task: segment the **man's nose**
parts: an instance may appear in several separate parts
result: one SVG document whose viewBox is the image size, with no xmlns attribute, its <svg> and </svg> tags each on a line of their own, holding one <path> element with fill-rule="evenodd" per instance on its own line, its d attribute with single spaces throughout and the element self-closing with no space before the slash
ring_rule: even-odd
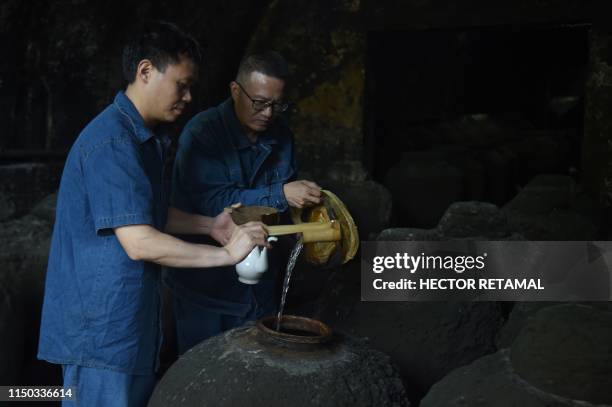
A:
<svg viewBox="0 0 612 407">
<path fill-rule="evenodd" d="M 272 117 L 274 112 L 273 111 L 273 107 L 271 106 L 266 106 L 261 112 L 261 114 L 268 118 L 270 118 Z"/>
<path fill-rule="evenodd" d="M 185 103 L 190 103 L 192 99 L 191 91 L 190 90 L 186 91 L 182 99 Z"/>
</svg>

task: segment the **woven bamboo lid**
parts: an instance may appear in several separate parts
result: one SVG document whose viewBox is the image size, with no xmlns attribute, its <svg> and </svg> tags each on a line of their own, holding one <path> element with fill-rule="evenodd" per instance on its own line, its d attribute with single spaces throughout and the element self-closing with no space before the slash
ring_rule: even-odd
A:
<svg viewBox="0 0 612 407">
<path fill-rule="evenodd" d="M 322 190 L 323 202 L 310 208 L 307 208 L 302 211 L 292 211 L 292 216 L 294 223 L 307 222 L 328 222 L 333 219 L 340 223 L 341 231 L 341 240 L 338 242 L 320 242 L 306 243 L 304 246 L 305 256 L 306 260 L 314 264 L 321 265 L 338 262 L 342 264 L 346 263 L 354 257 L 359 247 L 359 238 L 357 226 L 345 205 L 335 194 L 327 190 Z"/>
</svg>

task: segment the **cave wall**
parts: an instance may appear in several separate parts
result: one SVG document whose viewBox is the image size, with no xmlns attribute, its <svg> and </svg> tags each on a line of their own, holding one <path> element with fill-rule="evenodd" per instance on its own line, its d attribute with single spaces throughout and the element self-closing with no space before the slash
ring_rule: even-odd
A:
<svg viewBox="0 0 612 407">
<path fill-rule="evenodd" d="M 586 23 L 592 24 L 592 66 L 587 92 L 583 157 L 585 164 L 583 183 L 601 201 L 610 204 L 612 163 L 608 132 L 610 124 L 604 112 L 610 111 L 610 60 L 612 56 L 608 33 L 611 17 L 605 2 L 596 0 L 577 2 L 565 0 L 517 1 L 498 1 L 470 0 L 459 3 L 443 0 L 356 0 L 308 1 L 258 0 L 249 2 L 211 0 L 204 2 L 186 0 L 178 4 L 165 0 L 142 3 L 131 0 L 100 2 L 88 0 L 54 1 L 50 2 L 7 0 L 0 4 L 0 44 L 5 56 L 0 62 L 0 119 L 4 125 L 0 135 L 0 150 L 23 149 L 66 150 L 80 130 L 124 85 L 120 72 L 121 43 L 130 25 L 143 19 L 162 18 L 175 22 L 195 36 L 203 45 L 205 60 L 200 81 L 194 90 L 194 103 L 179 125 L 196 112 L 219 102 L 228 95 L 228 83 L 234 76 L 238 62 L 245 53 L 261 49 L 277 49 L 288 58 L 294 74 L 289 97 L 295 106 L 288 115 L 296 136 L 298 157 L 304 170 L 316 178 L 324 176 L 331 162 L 342 160 L 360 160 L 368 164 L 376 137 L 368 122 L 369 105 L 363 94 L 368 84 L 366 60 L 368 33 L 375 31 L 445 29 L 476 27 Z"/>
<path fill-rule="evenodd" d="M 331 2 L 289 2 L 276 0 L 269 5 L 248 46 L 249 51 L 265 48 L 275 48 L 287 57 L 294 69 L 293 88 L 289 96 L 296 106 L 289 116 L 295 133 L 299 161 L 306 173 L 323 178 L 331 162 L 339 160 L 360 160 L 370 167 L 376 137 L 367 118 L 372 109 L 364 95 L 365 87 L 377 85 L 367 80 L 367 34 L 372 31 L 447 29 L 459 28 L 526 25 L 537 26 L 572 24 L 591 24 L 592 47 L 591 51 L 592 67 L 586 97 L 585 136 L 582 142 L 584 169 L 581 179 L 593 196 L 610 206 L 610 201 L 603 199 L 612 192 L 612 155 L 607 128 L 610 124 L 603 112 L 610 111 L 610 69 L 606 62 L 611 54 L 607 35 L 610 19 L 606 3 L 599 1 L 574 2 L 560 0 L 538 1 L 499 1 L 493 2 L 474 0 L 458 3 L 443 0 L 379 1 L 360 1 L 338 0 Z"/>
<path fill-rule="evenodd" d="M 361 28 L 361 2 L 341 0 L 305 2 L 307 1 L 291 2 L 277 0 L 270 4 L 260 24 L 254 32 L 248 48 L 249 52 L 267 48 L 275 49 L 285 56 L 289 62 L 292 73 L 292 81 L 288 98 L 294 105 L 289 117 L 296 139 L 298 163 L 310 174 L 320 178 L 333 160 L 360 159 L 362 154 L 363 126 L 362 120 L 364 75 L 365 34 Z"/>
<path fill-rule="evenodd" d="M 121 73 L 121 53 L 123 42 L 132 25 L 146 19 L 162 19 L 174 22 L 197 39 L 202 44 L 204 59 L 199 82 L 194 89 L 194 102 L 182 122 L 202 108 L 218 103 L 229 95 L 228 84 L 233 77 L 252 30 L 256 25 L 269 0 L 258 0 L 243 2 L 238 0 L 184 1 L 179 3 L 163 0 L 147 2 L 109 0 L 105 2 L 86 0 L 56 1 L 35 1 L 7 0 L 0 3 L 0 47 L 3 51 L 3 57 L 0 61 L 0 121 L 4 124 L 0 134 L 0 150 L 27 149 L 66 150 L 72 143 L 84 125 L 110 102 L 117 91 L 125 86 Z"/>
<path fill-rule="evenodd" d="M 582 148 L 582 158 L 584 169 L 582 181 L 585 188 L 597 202 L 608 208 L 612 208 L 612 115 L 610 114 L 612 106 L 612 35 L 605 32 L 593 32 L 591 38 L 591 67 L 586 89 L 587 99 L 585 110 L 585 124 Z"/>
</svg>

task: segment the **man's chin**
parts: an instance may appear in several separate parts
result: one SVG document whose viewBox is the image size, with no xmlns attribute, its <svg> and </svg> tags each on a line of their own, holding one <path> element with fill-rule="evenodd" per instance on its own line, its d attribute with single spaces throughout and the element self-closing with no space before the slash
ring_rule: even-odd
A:
<svg viewBox="0 0 612 407">
<path fill-rule="evenodd" d="M 173 122 L 177 120 L 183 113 L 183 111 L 181 110 L 172 109 L 166 116 L 166 121 L 169 122 Z"/>
<path fill-rule="evenodd" d="M 254 123 L 253 125 L 252 123 L 251 129 L 257 132 L 262 132 L 268 129 L 269 125 L 269 123 L 264 124 L 262 123 Z"/>
</svg>

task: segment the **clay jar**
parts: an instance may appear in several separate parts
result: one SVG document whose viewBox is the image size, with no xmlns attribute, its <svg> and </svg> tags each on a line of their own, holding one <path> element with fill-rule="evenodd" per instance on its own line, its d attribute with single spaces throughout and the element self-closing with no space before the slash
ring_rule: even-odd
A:
<svg viewBox="0 0 612 407">
<path fill-rule="evenodd" d="M 167 371 L 158 384 L 149 403 L 149 407 L 174 406 L 260 406 L 264 407 L 285 406 L 408 406 L 405 390 L 396 370 L 387 356 L 368 347 L 362 340 L 334 333 L 322 323 L 302 317 L 284 316 L 281 325 L 282 334 L 275 334 L 275 317 L 270 317 L 255 325 L 240 327 L 204 341 L 187 352 Z"/>
</svg>

